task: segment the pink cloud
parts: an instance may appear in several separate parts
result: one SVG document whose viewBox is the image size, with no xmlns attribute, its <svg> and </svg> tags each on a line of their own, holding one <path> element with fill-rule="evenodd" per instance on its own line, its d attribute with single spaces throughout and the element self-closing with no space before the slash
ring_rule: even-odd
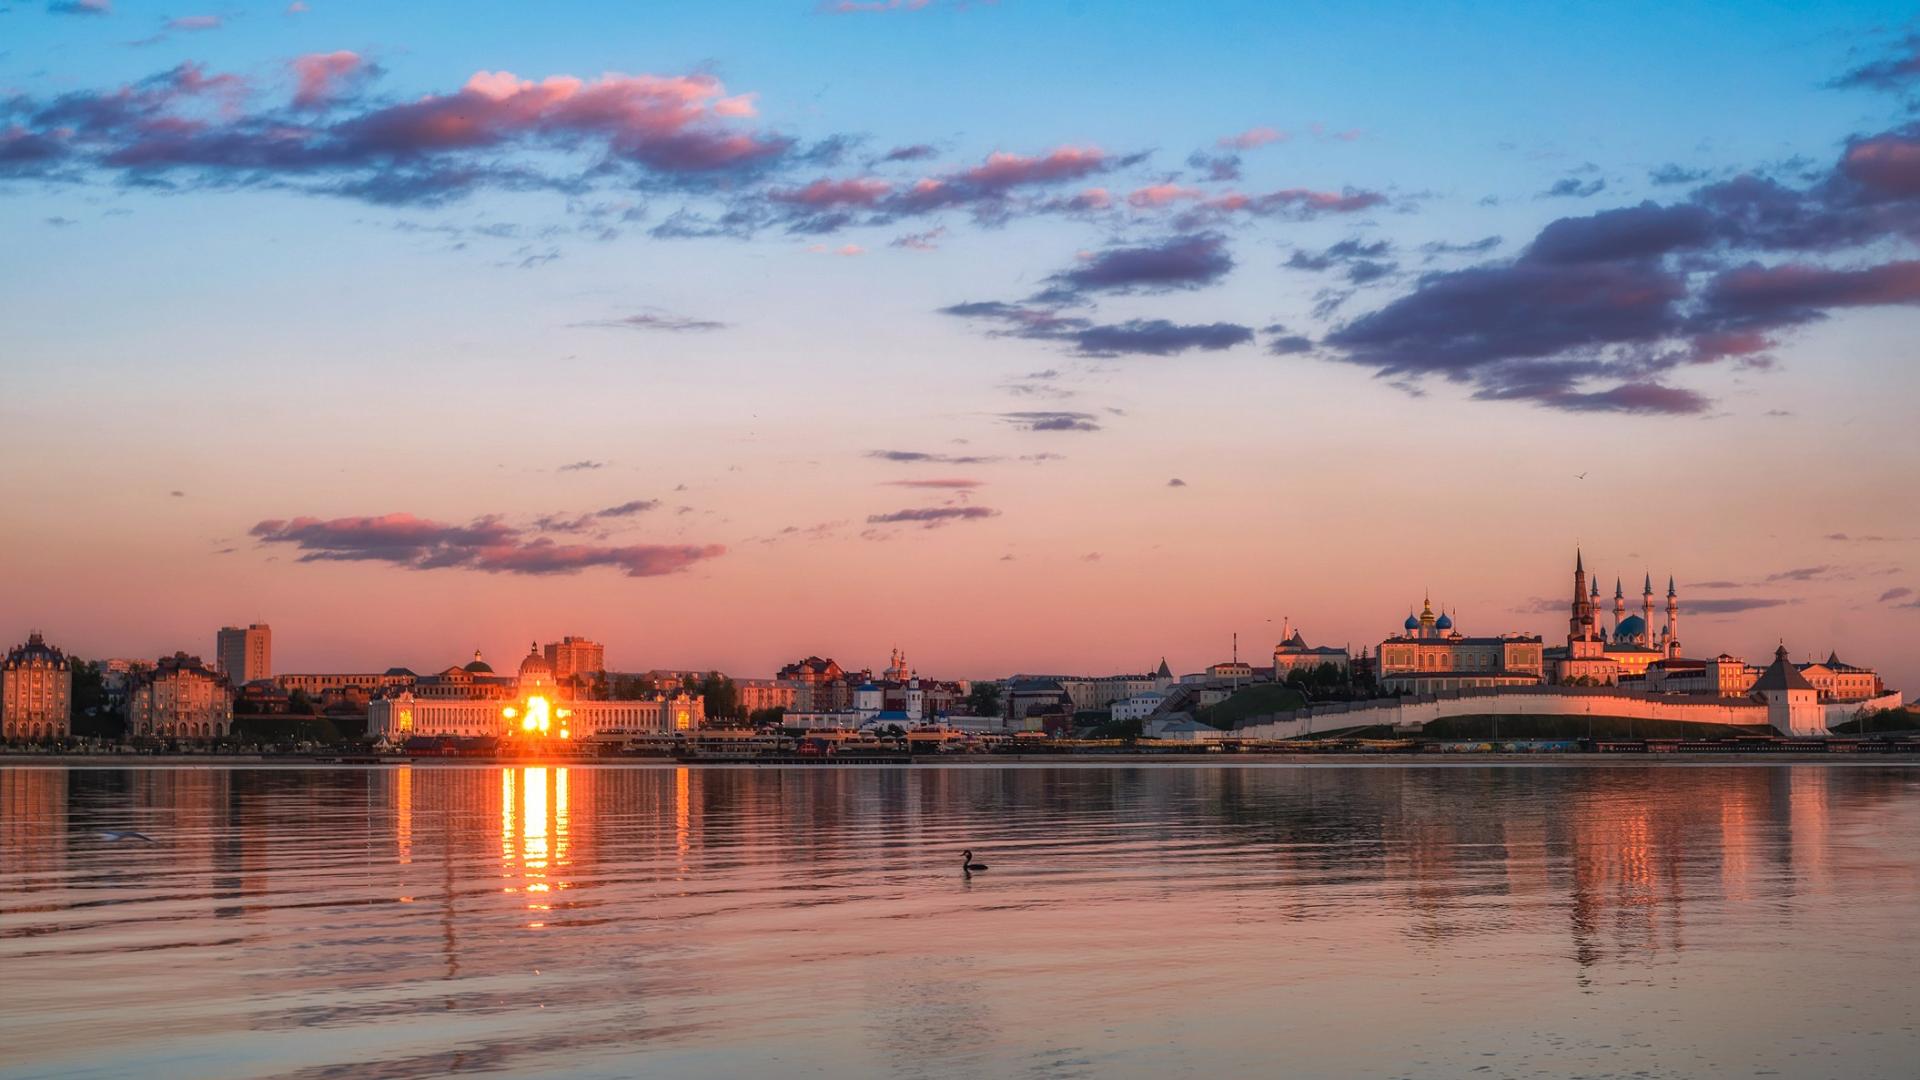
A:
<svg viewBox="0 0 1920 1080">
<path fill-rule="evenodd" d="M 807 247 L 808 252 L 819 254 L 831 254 L 844 257 L 855 257 L 865 254 L 865 249 L 858 244 L 846 244 L 835 247 L 823 244 L 814 244 Z"/>
<path fill-rule="evenodd" d="M 413 153 L 492 146 L 522 135 L 544 135 L 561 138 L 590 134 L 607 138 L 611 151 L 663 171 L 706 171 L 773 158 L 786 150 L 791 139 L 724 132 L 708 126 L 714 118 L 740 115 L 742 98 L 727 98 L 721 81 L 706 75 L 668 76 L 609 74 L 591 82 L 570 76 L 555 76 L 536 82 L 505 72 L 481 71 L 472 76 L 460 92 L 378 110 L 343 126 L 353 142 L 368 152 Z"/>
<path fill-rule="evenodd" d="M 351 83 L 373 74 L 374 68 L 354 52 L 342 50 L 329 53 L 313 53 L 297 57 L 289 64 L 297 81 L 293 102 L 296 107 L 311 108 L 323 105 L 332 100 Z"/>
<path fill-rule="evenodd" d="M 1000 191 L 1017 186 L 1079 179 L 1102 170 L 1110 165 L 1108 157 L 1099 148 L 1064 146 L 1043 155 L 1031 157 L 1004 152 L 991 153 L 985 163 L 960 174 L 959 179 L 984 189 Z"/>
<path fill-rule="evenodd" d="M 1256 126 L 1236 134 L 1220 137 L 1217 141 L 1218 146 L 1225 149 L 1248 150 L 1289 139 L 1290 134 L 1267 126 Z"/>
<path fill-rule="evenodd" d="M 774 190 L 769 193 L 769 198 L 789 204 L 817 208 L 848 206 L 872 207 L 892 191 L 892 185 L 883 180 L 868 178 L 833 180 L 822 178 L 797 189 Z"/>
<path fill-rule="evenodd" d="M 1163 183 L 1140 188 L 1129 194 L 1127 200 L 1130 205 L 1136 208 L 1154 208 L 1166 206 L 1178 201 L 1199 199 L 1203 197 L 1203 193 L 1196 189 L 1184 187 L 1170 183 Z"/>
<path fill-rule="evenodd" d="M 167 21 L 165 28 L 169 30 L 190 32 L 217 29 L 223 25 L 222 17 L 215 15 L 200 15 L 174 18 Z"/>
</svg>

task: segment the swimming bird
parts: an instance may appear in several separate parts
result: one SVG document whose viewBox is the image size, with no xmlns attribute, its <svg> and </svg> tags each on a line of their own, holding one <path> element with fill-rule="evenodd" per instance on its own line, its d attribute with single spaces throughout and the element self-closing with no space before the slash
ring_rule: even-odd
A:
<svg viewBox="0 0 1920 1080">
<path fill-rule="evenodd" d="M 963 871 L 970 873 L 974 871 L 983 871 L 988 869 L 988 864 L 973 862 L 973 853 L 970 849 L 963 852 Z"/>
<path fill-rule="evenodd" d="M 98 834 L 99 838 L 107 841 L 136 840 L 151 843 L 158 843 L 154 839 L 140 832 L 131 830 L 105 830 Z"/>
</svg>

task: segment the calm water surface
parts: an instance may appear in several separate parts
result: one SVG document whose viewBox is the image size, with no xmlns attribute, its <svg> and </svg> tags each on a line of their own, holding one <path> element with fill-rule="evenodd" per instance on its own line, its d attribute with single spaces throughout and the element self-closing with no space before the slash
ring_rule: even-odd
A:
<svg viewBox="0 0 1920 1080">
<path fill-rule="evenodd" d="M 409 1077 L 458 1072 L 583 1076 L 677 1075 L 1912 1076 L 1920 1071 L 1920 771 L 1890 767 L 971 767 L 738 769 L 435 766 L 379 769 L 0 769 L 0 1076 Z M 958 868 L 964 846 L 992 868 L 969 879 Z M 101 839 L 107 829 L 139 829 L 157 842 Z"/>
</svg>

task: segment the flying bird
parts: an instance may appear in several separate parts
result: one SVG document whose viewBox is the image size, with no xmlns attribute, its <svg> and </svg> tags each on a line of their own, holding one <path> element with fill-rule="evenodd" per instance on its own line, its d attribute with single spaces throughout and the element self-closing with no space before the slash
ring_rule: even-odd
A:
<svg viewBox="0 0 1920 1080">
<path fill-rule="evenodd" d="M 1576 475 L 1576 479 L 1584 480 L 1588 473 L 1584 471 Z"/>
</svg>

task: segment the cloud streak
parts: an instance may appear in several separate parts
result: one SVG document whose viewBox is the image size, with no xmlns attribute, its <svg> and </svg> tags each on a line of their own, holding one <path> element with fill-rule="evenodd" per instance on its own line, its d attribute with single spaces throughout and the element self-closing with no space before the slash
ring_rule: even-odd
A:
<svg viewBox="0 0 1920 1080">
<path fill-rule="evenodd" d="M 493 573 L 536 575 L 568 574 L 595 567 L 616 568 L 632 578 L 671 574 L 725 553 L 723 545 L 624 545 L 563 544 L 546 538 L 527 539 L 522 531 L 491 515 L 461 526 L 400 513 L 372 517 L 267 519 L 255 524 L 249 532 L 261 545 L 286 545 L 299 552 L 298 562 L 378 562 L 410 570 L 467 569 Z"/>
</svg>

